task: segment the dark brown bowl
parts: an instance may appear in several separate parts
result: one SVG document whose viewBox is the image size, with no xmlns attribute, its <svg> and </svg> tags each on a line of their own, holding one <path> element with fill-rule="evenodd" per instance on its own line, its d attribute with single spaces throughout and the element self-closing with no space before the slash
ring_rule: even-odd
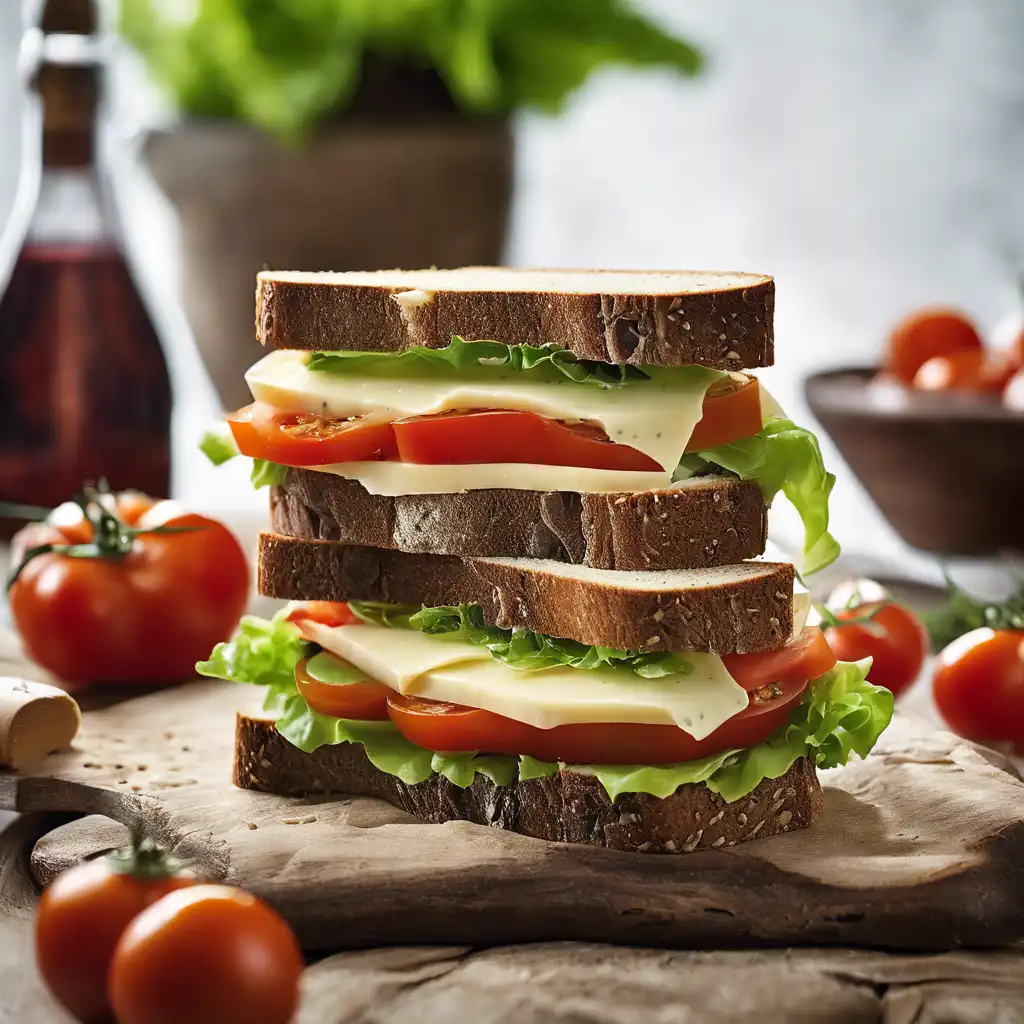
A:
<svg viewBox="0 0 1024 1024">
<path fill-rule="evenodd" d="M 912 392 L 894 384 L 874 382 L 875 369 L 845 369 L 816 374 L 805 382 L 805 394 L 810 408 L 888 521 L 906 542 L 918 548 L 939 554 L 984 556 L 1004 552 L 1024 552 L 1024 412 L 1006 410 L 995 401 L 969 396 Z"/>
</svg>

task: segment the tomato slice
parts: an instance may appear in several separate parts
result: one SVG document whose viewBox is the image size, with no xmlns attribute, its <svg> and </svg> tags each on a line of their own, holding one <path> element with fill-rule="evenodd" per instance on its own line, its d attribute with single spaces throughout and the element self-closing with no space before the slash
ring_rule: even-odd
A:
<svg viewBox="0 0 1024 1024">
<path fill-rule="evenodd" d="M 309 466 L 393 458 L 396 451 L 391 425 L 387 423 L 366 424 L 359 418 L 344 420 L 332 419 L 309 413 L 285 413 L 276 411 L 264 403 L 256 402 L 230 415 L 228 423 L 238 449 L 244 455 L 290 466 Z"/>
<path fill-rule="evenodd" d="M 399 419 L 393 425 L 399 456 L 403 462 L 423 464 L 447 464 L 518 463 L 661 473 L 662 467 L 650 457 L 627 445 L 612 443 L 601 428 L 587 424 L 567 424 L 530 412 L 507 410 L 473 410 Z"/>
<path fill-rule="evenodd" d="M 812 626 L 804 629 L 800 635 L 783 648 L 774 651 L 724 656 L 723 661 L 727 670 L 734 680 L 749 691 L 779 678 L 791 678 L 814 679 L 833 668 L 837 662 L 837 658 L 820 628 Z"/>
<path fill-rule="evenodd" d="M 740 374 L 731 374 L 716 381 L 705 394 L 701 418 L 696 425 L 685 450 L 689 452 L 702 451 L 754 435 L 762 429 L 762 416 L 759 383 L 756 377 Z"/>
<path fill-rule="evenodd" d="M 295 681 L 298 690 L 312 710 L 331 717 L 370 721 L 383 721 L 389 719 L 387 697 L 391 691 L 381 683 L 369 680 L 361 680 L 353 682 L 328 682 L 310 675 L 307 664 L 314 659 L 308 658 L 298 662 L 295 671 Z"/>
<path fill-rule="evenodd" d="M 330 627 L 359 624 L 363 621 L 349 608 L 348 604 L 343 602 L 311 601 L 303 603 L 292 609 L 286 619 L 301 627 L 303 622 L 310 621 Z"/>
<path fill-rule="evenodd" d="M 704 739 L 697 740 L 675 726 L 613 723 L 566 725 L 543 730 L 488 711 L 387 692 L 388 713 L 402 735 L 414 743 L 435 751 L 477 751 L 515 755 L 525 754 L 543 760 L 582 764 L 667 764 L 697 759 L 731 749 L 749 747 L 764 740 L 789 721 L 806 687 L 806 680 L 790 680 L 766 685 L 754 691 L 747 707 Z"/>
</svg>

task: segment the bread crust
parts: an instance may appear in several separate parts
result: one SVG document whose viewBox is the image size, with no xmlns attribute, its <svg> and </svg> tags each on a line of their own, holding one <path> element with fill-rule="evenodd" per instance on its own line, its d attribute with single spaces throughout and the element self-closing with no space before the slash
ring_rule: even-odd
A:
<svg viewBox="0 0 1024 1024">
<path fill-rule="evenodd" d="M 587 844 L 634 852 L 690 852 L 700 849 L 715 849 L 806 827 L 820 814 L 824 803 L 813 765 L 803 757 L 778 779 L 764 781 L 748 795 L 730 805 L 702 784 L 687 784 L 665 800 L 646 794 L 624 794 L 613 802 L 595 777 L 564 770 L 554 776 L 497 786 L 482 775 L 467 789 L 460 789 L 439 774 L 418 785 L 408 785 L 372 766 L 358 744 L 327 745 L 307 754 L 285 740 L 270 721 L 238 714 L 235 739 L 234 782 L 239 787 L 294 797 L 334 792 L 381 798 L 425 821 L 438 824 L 458 820 L 502 828 L 548 841 Z"/>
<path fill-rule="evenodd" d="M 775 650 L 787 641 L 793 629 L 793 565 L 762 562 L 744 578 L 714 582 L 698 588 L 641 589 L 626 582 L 594 582 L 496 560 L 461 558 L 449 555 L 415 554 L 329 541 L 306 541 L 263 532 L 259 539 L 257 580 L 261 595 L 292 600 L 364 600 L 401 604 L 448 605 L 466 602 L 480 605 L 487 623 L 505 628 L 520 627 L 583 643 L 648 652 L 686 650 L 725 654 Z"/>
<path fill-rule="evenodd" d="M 764 553 L 767 534 L 767 508 L 757 483 L 713 476 L 694 478 L 687 487 L 635 493 L 542 492 L 511 489 L 486 489 L 452 493 L 397 496 L 373 495 L 360 482 L 309 469 L 289 469 L 285 483 L 271 489 L 271 526 L 277 533 L 308 540 L 331 540 L 416 553 L 545 558 L 604 569 L 631 570 L 693 568 L 732 564 Z"/>
<path fill-rule="evenodd" d="M 259 274 L 256 293 L 256 336 L 266 347 L 319 351 L 353 350 L 396 353 L 414 346 L 444 347 L 455 333 L 469 340 L 490 340 L 538 345 L 553 341 L 582 358 L 621 364 L 676 366 L 695 364 L 730 370 L 770 366 L 774 360 L 774 280 L 759 275 L 724 275 L 722 288 L 686 292 L 687 272 L 665 276 L 664 291 L 647 294 L 617 294 L 600 288 L 605 272 L 593 271 L 593 293 L 541 291 L 447 290 L 441 286 L 420 303 L 400 303 L 393 296 L 424 287 L 418 283 L 406 287 L 346 283 L 343 275 L 309 275 L 303 280 L 276 279 L 273 271 Z"/>
</svg>

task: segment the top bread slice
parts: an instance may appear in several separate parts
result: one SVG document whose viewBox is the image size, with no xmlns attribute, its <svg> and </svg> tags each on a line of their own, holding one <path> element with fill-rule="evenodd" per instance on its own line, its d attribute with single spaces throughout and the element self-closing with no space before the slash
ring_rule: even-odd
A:
<svg viewBox="0 0 1024 1024">
<path fill-rule="evenodd" d="M 544 559 L 516 558 L 463 558 L 451 555 L 419 554 L 327 541 L 311 541 L 262 532 L 259 539 L 257 581 L 262 596 L 303 601 L 369 601 L 393 604 L 440 606 L 468 603 L 480 605 L 486 623 L 504 628 L 517 627 L 587 644 L 647 652 L 699 650 L 720 655 L 775 650 L 789 642 L 794 626 L 794 566 L 785 563 L 757 561 L 700 569 L 652 571 L 603 570 Z"/>
<path fill-rule="evenodd" d="M 399 352 L 415 346 L 444 347 L 455 334 L 466 339 L 537 345 L 554 342 L 581 358 L 620 364 L 668 366 L 701 365 L 730 371 L 773 365 L 774 280 L 769 276 L 735 272 L 661 271 L 530 270 L 495 267 L 471 267 L 452 270 L 316 273 L 265 271 L 258 275 L 256 298 L 256 334 L 267 348 L 331 351 Z"/>
</svg>

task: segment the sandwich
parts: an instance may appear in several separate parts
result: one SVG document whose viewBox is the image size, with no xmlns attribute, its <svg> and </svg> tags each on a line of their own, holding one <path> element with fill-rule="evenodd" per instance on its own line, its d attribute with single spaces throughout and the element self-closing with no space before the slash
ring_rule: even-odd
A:
<svg viewBox="0 0 1024 1024">
<path fill-rule="evenodd" d="M 868 753 L 892 715 L 892 695 L 865 680 L 869 662 L 839 663 L 816 625 L 801 576 L 829 565 L 840 549 L 828 529 L 829 475 L 813 434 L 789 420 L 750 370 L 773 363 L 773 279 L 740 273 L 464 269 L 357 273 L 262 272 L 256 285 L 257 337 L 268 351 L 246 374 L 254 401 L 202 441 L 211 460 L 248 456 L 255 486 L 270 486 L 270 530 L 259 537 L 259 592 L 288 602 L 272 620 L 244 619 L 237 634 L 197 666 L 199 673 L 264 687 L 264 714 L 237 717 L 234 782 L 242 787 L 289 795 L 334 793 L 375 795 L 431 823 L 463 819 L 545 839 L 644 852 L 680 852 L 728 846 L 810 825 L 823 807 L 816 771 Z M 768 508 L 780 492 L 797 508 L 805 533 L 800 565 L 766 556 Z"/>
</svg>

